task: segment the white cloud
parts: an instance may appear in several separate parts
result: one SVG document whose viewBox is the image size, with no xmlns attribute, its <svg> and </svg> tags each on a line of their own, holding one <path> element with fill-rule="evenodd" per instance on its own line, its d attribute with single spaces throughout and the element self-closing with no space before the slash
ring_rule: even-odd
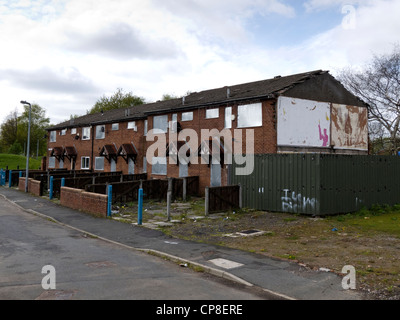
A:
<svg viewBox="0 0 400 320">
<path fill-rule="evenodd" d="M 344 6 L 351 5 L 355 6 L 362 5 L 360 6 L 372 5 L 381 2 L 381 0 L 309 0 L 304 3 L 304 6 L 308 12 L 324 10 L 332 8 L 341 8 Z"/>
<path fill-rule="evenodd" d="M 37 103 L 46 109 L 53 122 L 60 122 L 68 118 L 70 114 L 83 114 L 104 94 L 112 94 L 118 87 L 152 101 L 160 99 L 164 93 L 182 95 L 189 91 L 198 91 L 221 86 L 241 83 L 316 69 L 336 70 L 350 64 L 359 64 L 370 58 L 372 53 L 387 52 L 398 39 L 400 1 L 390 0 L 357 1 L 353 0 L 309 0 L 303 2 L 308 13 L 316 14 L 323 10 L 330 10 L 340 15 L 343 4 L 355 5 L 356 12 L 355 29 L 346 29 L 340 24 L 326 32 L 318 33 L 317 29 L 312 37 L 306 38 L 301 34 L 297 34 L 300 44 L 274 48 L 267 40 L 270 18 L 278 18 L 285 23 L 298 23 L 296 19 L 300 13 L 282 0 L 204 0 L 170 1 L 154 0 L 148 1 L 72 0 L 0 1 L 0 90 L 3 94 L 0 117 L 0 121 L 23 100 Z M 262 42 L 248 28 L 256 17 L 267 35 Z"/>
</svg>

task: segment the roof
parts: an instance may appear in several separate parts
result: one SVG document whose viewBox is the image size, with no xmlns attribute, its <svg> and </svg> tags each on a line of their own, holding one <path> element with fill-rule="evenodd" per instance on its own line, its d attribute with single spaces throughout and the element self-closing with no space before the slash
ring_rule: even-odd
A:
<svg viewBox="0 0 400 320">
<path fill-rule="evenodd" d="M 105 123 L 126 121 L 143 119 L 152 114 L 191 109 L 232 102 L 261 98 L 273 97 L 282 94 L 287 90 L 313 77 L 327 73 L 328 71 L 317 70 L 314 71 L 287 76 L 282 77 L 280 76 L 270 79 L 207 90 L 199 92 L 194 92 L 182 98 L 155 102 L 137 106 L 127 109 L 118 109 L 112 110 L 102 113 L 90 114 L 70 120 L 46 129 L 52 130 Z"/>
</svg>

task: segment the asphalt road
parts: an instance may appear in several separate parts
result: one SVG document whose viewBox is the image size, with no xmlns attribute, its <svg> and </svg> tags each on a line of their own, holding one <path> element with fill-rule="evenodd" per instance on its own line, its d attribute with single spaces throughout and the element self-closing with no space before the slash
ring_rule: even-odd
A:
<svg viewBox="0 0 400 320">
<path fill-rule="evenodd" d="M 0 197 L 0 300 L 29 300 L 40 299 L 63 300 L 137 300 L 141 299 L 160 300 L 258 300 L 267 298 L 266 294 L 215 277 L 180 266 L 175 263 L 98 239 L 89 237 L 82 233 L 28 213 Z M 43 288 L 42 281 L 45 277 L 47 284 L 51 284 L 50 275 L 54 275 L 55 289 Z M 42 273 L 42 268 L 49 265 L 53 267 L 55 272 Z"/>
</svg>

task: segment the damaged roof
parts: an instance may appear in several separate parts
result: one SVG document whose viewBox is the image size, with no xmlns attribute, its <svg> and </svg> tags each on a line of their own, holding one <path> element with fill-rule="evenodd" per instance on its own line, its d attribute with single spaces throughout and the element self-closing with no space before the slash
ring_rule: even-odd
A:
<svg viewBox="0 0 400 320">
<path fill-rule="evenodd" d="M 328 73 L 328 71 L 317 70 L 283 77 L 279 76 L 270 79 L 258 81 L 197 92 L 190 93 L 189 95 L 182 98 L 154 102 L 136 106 L 128 109 L 118 109 L 107 111 L 103 113 L 89 114 L 63 122 L 54 126 L 47 128 L 47 131 L 66 128 L 125 121 L 130 121 L 144 119 L 150 114 L 163 113 L 188 109 L 192 109 L 225 103 L 234 102 L 259 98 L 272 98 L 285 92 L 298 84 L 302 83 L 311 78 Z"/>
</svg>

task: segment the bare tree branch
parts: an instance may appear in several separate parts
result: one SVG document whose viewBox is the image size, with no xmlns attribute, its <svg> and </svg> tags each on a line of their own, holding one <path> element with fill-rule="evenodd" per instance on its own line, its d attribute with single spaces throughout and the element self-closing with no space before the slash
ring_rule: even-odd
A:
<svg viewBox="0 0 400 320">
<path fill-rule="evenodd" d="M 385 128 L 385 133 L 389 138 L 392 146 L 391 148 L 393 153 L 397 152 L 397 142 L 399 134 L 400 124 L 400 47 L 398 44 L 390 55 L 388 54 L 379 56 L 375 55 L 370 63 L 364 67 L 363 71 L 356 71 L 349 69 L 342 70 L 339 76 L 339 79 L 347 89 L 357 96 L 369 105 L 369 117 L 370 123 L 378 124 L 380 128 Z"/>
</svg>

